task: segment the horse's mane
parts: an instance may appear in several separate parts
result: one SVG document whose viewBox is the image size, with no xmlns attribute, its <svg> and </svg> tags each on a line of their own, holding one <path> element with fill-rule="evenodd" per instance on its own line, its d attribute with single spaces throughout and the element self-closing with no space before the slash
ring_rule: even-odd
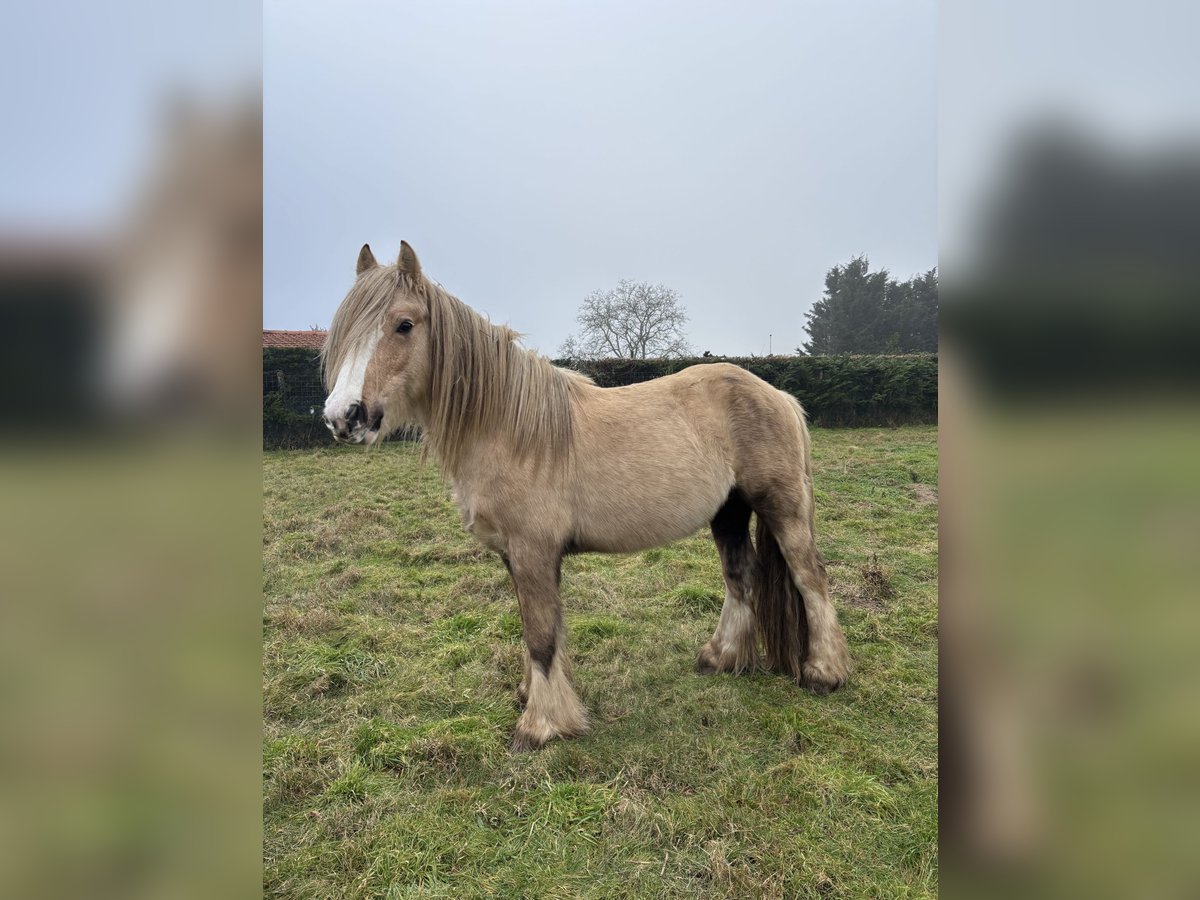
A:
<svg viewBox="0 0 1200 900">
<path fill-rule="evenodd" d="M 361 274 L 335 313 L 326 337 L 321 353 L 322 374 L 325 390 L 331 392 L 348 354 L 355 348 L 365 345 L 369 336 L 379 328 L 400 282 L 401 275 L 398 266 L 373 267 Z"/>
<path fill-rule="evenodd" d="M 349 351 L 379 327 L 398 286 L 425 300 L 429 314 L 430 368 L 430 413 L 425 438 L 448 471 L 456 473 L 468 449 L 480 439 L 501 437 L 520 458 L 536 458 L 559 466 L 570 455 L 572 440 L 571 394 L 574 385 L 591 381 L 581 374 L 553 366 L 547 359 L 519 345 L 519 334 L 508 327 L 492 323 L 422 274 L 412 277 L 394 265 L 374 268 L 361 276 L 333 318 L 321 357 L 327 390 Z"/>
</svg>

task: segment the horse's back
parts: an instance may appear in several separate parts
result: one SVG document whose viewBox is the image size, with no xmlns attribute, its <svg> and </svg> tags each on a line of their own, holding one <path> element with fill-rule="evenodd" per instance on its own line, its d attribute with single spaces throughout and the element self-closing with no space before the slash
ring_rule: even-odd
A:
<svg viewBox="0 0 1200 900">
<path fill-rule="evenodd" d="M 793 396 L 777 389 L 749 371 L 728 363 L 713 363 L 693 366 L 657 380 L 685 413 L 690 427 L 706 443 L 717 446 L 731 471 L 735 486 L 744 493 L 756 496 L 780 496 L 790 503 L 808 468 L 809 440 L 802 407 Z M 643 383 L 651 387 L 655 381 Z"/>
<path fill-rule="evenodd" d="M 644 389 L 647 394 L 657 389 L 673 399 L 693 423 L 720 432 L 727 432 L 736 453 L 752 444 L 765 444 L 779 450 L 800 439 L 802 427 L 802 412 L 794 399 L 747 370 L 724 362 L 694 365 L 671 375 L 630 387 Z"/>
<path fill-rule="evenodd" d="M 644 435 L 657 439 L 698 443 L 725 456 L 730 463 L 759 447 L 768 447 L 777 454 L 804 443 L 803 413 L 796 400 L 752 373 L 730 363 L 697 364 L 656 379 L 616 388 L 593 388 L 588 391 L 584 405 L 604 421 L 606 430 L 636 442 Z"/>
</svg>

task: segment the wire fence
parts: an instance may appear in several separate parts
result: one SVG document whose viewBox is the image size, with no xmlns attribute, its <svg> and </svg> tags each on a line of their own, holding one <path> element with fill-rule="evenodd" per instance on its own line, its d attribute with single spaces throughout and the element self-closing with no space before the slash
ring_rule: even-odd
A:
<svg viewBox="0 0 1200 900">
<path fill-rule="evenodd" d="M 271 359 L 264 352 L 263 389 L 263 398 L 276 397 L 285 409 L 293 413 L 314 416 L 322 410 L 327 395 L 320 376 L 319 363 L 294 364 L 280 365 L 278 360 Z"/>
<path fill-rule="evenodd" d="M 263 348 L 263 444 L 265 449 L 296 449 L 326 444 L 331 440 L 323 422 L 322 415 L 326 395 L 321 376 L 319 356 L 315 351 L 307 349 Z"/>
</svg>

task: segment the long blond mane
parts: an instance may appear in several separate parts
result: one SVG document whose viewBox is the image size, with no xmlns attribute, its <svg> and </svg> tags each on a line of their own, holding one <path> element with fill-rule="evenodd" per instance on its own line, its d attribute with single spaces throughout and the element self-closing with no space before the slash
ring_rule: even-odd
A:
<svg viewBox="0 0 1200 900">
<path fill-rule="evenodd" d="M 380 327 L 400 282 L 401 274 L 397 266 L 374 267 L 360 275 L 334 315 L 321 352 L 322 376 L 326 392 L 332 391 L 337 377 L 349 353 L 355 348 L 365 345 L 369 336 Z"/>
<path fill-rule="evenodd" d="M 555 466 L 566 463 L 572 448 L 572 385 L 591 382 L 584 375 L 553 366 L 547 359 L 519 345 L 516 331 L 494 324 L 423 275 L 412 277 L 394 265 L 375 268 L 363 273 L 335 315 L 321 356 L 327 390 L 349 351 L 380 327 L 397 287 L 410 292 L 425 301 L 429 315 L 430 351 L 430 417 L 424 437 L 448 472 L 457 472 L 470 448 L 482 440 L 500 439 L 520 458 L 535 458 Z"/>
</svg>

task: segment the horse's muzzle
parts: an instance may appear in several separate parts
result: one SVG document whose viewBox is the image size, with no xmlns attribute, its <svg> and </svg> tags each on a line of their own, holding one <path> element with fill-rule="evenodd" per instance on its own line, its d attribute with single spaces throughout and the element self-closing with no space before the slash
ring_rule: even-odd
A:
<svg viewBox="0 0 1200 900">
<path fill-rule="evenodd" d="M 323 419 L 336 440 L 349 443 L 362 443 L 366 433 L 368 423 L 366 410 L 360 401 L 350 405 L 343 416 L 333 416 L 326 414 Z"/>
</svg>

